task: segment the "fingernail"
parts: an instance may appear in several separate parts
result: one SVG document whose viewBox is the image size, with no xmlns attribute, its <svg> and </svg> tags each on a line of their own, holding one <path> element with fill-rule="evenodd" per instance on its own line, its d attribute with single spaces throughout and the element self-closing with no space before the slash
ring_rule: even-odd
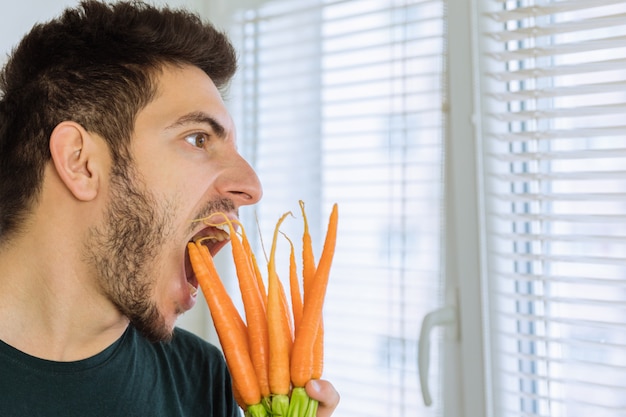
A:
<svg viewBox="0 0 626 417">
<path fill-rule="evenodd" d="M 315 380 L 310 380 L 308 384 L 310 385 L 310 389 L 311 388 L 317 392 L 318 392 L 322 389 L 321 388 L 319 381 L 314 379 Z"/>
</svg>

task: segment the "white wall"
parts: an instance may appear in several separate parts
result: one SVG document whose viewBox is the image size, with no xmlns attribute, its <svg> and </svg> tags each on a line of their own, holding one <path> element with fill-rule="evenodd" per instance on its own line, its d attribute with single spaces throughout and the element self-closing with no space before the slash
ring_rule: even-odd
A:
<svg viewBox="0 0 626 417">
<path fill-rule="evenodd" d="M 48 19 L 53 16 L 57 15 L 64 7 L 76 2 L 69 0 L 57 0 L 53 1 L 39 0 L 19 0 L 21 1 L 9 4 L 3 4 L 0 10 L 0 49 L 3 63 L 7 54 L 17 43 L 20 39 L 34 24 Z"/>
<path fill-rule="evenodd" d="M 37 23 L 46 21 L 60 14 L 66 7 L 78 4 L 80 0 L 19 0 L 8 4 L 4 1 L 0 7 L 0 63 L 5 61 L 7 55 L 10 51 L 19 41 L 24 34 L 29 31 L 32 26 Z M 207 16 L 210 7 L 209 4 L 211 0 L 149 0 L 148 3 L 159 5 L 168 5 L 175 8 L 184 7 L 194 11 L 198 13 L 202 16 Z M 107 2 L 114 2 L 111 0 L 107 0 Z"/>
</svg>

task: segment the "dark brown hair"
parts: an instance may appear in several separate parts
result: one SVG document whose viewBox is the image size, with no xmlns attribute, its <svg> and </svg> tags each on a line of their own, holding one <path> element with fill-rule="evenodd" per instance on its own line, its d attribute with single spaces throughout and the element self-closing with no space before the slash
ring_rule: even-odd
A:
<svg viewBox="0 0 626 417">
<path fill-rule="evenodd" d="M 97 1 L 82 1 L 78 7 L 65 10 L 59 17 L 46 23 L 35 25 L 13 51 L 0 75 L 0 243 L 17 230 L 37 198 L 42 185 L 44 168 L 50 160 L 49 137 L 56 125 L 65 120 L 75 121 L 89 131 L 99 134 L 108 142 L 114 163 L 121 163 L 127 156 L 136 113 L 152 100 L 156 89 L 155 81 L 159 71 L 166 64 L 191 64 L 203 70 L 221 90 L 235 73 L 236 57 L 231 44 L 223 34 L 194 14 L 182 10 L 165 8 L 159 9 L 141 2 L 123 2 L 108 4 Z"/>
</svg>

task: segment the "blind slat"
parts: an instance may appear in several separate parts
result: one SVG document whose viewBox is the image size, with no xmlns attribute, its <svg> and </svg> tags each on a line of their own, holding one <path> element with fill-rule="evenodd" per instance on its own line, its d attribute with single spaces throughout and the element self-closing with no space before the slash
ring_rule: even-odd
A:
<svg viewBox="0 0 626 417">
<path fill-rule="evenodd" d="M 587 242 L 610 243 L 621 243 L 626 245 L 626 236 L 594 235 L 568 234 L 547 234 L 537 233 L 533 234 L 525 233 L 501 233 L 495 232 L 493 237 L 511 241 L 531 241 L 554 242 Z"/>
<path fill-rule="evenodd" d="M 622 333 L 622 332 L 626 331 L 626 324 L 618 321 L 614 322 L 601 320 L 578 319 L 574 319 L 559 317 L 551 317 L 549 318 L 538 315 L 532 315 L 520 313 L 513 313 L 503 310 L 496 310 L 496 313 L 504 318 L 508 318 L 518 320 L 524 322 L 535 322 L 561 324 L 571 326 L 574 328 L 578 328 L 582 327 L 590 329 L 600 329 Z M 523 340 L 523 334 L 518 337 L 518 340 Z"/>
<path fill-rule="evenodd" d="M 497 180 L 510 183 L 536 181 L 547 182 L 569 180 L 589 181 L 604 180 L 623 180 L 626 176 L 626 171 L 613 170 L 607 171 L 598 171 L 582 170 L 573 172 L 536 172 L 514 173 L 509 174 L 491 173 L 490 177 Z"/>
<path fill-rule="evenodd" d="M 497 272 L 502 279 L 508 280 L 512 280 L 540 282 L 558 282 L 578 284 L 577 283 L 596 285 L 600 285 L 616 287 L 626 287 L 626 282 L 618 279 L 609 279 L 597 277 L 581 276 L 567 276 L 552 274 L 553 275 L 541 274 L 533 274 L 515 273 Z"/>
<path fill-rule="evenodd" d="M 561 346 L 565 346 L 573 348 L 582 348 L 589 347 L 593 348 L 620 349 L 626 349 L 626 343 L 612 343 L 609 341 L 599 341 L 579 339 L 573 339 L 569 338 L 567 339 L 526 334 L 523 339 L 530 342 L 535 342 L 552 345 Z M 514 341 L 520 338 L 519 333 L 508 331 L 503 328 L 498 330 L 502 336 Z"/>
<path fill-rule="evenodd" d="M 614 71 L 621 71 L 625 66 L 626 62 L 626 58 L 617 58 L 615 59 L 608 59 L 596 62 L 587 62 L 578 64 L 564 65 L 557 65 L 549 67 L 539 67 L 521 70 L 513 71 L 490 72 L 488 75 L 499 81 L 515 81 L 571 75 L 577 75 L 601 72 Z"/>
<path fill-rule="evenodd" d="M 499 194 L 492 195 L 492 198 L 508 202 L 520 202 L 543 201 L 549 202 L 562 201 L 626 201 L 626 193 L 553 193 L 544 193 L 546 194 L 536 193 L 510 193 L 505 195 Z"/>
<path fill-rule="evenodd" d="M 543 88 L 539 90 L 535 89 L 526 90 L 512 91 L 501 93 L 491 93 L 490 96 L 501 102 L 508 102 L 528 100 L 536 100 L 550 98 L 559 98 L 584 95 L 589 95 L 620 92 L 626 90 L 626 82 L 622 81 L 617 81 L 613 82 L 599 82 L 592 84 L 579 84 L 571 86 L 551 87 Z"/>
<path fill-rule="evenodd" d="M 626 158 L 626 148 L 615 148 L 613 149 L 589 149 L 570 151 L 539 152 L 499 153 L 491 153 L 490 156 L 503 161 L 511 161 L 556 160 L 600 159 L 609 158 Z M 529 132 L 526 134 L 513 134 L 517 137 L 524 137 L 526 141 L 533 140 L 539 140 L 546 139 L 542 132 Z M 597 136 L 605 136 L 607 131 L 603 129 L 599 132 L 596 130 L 586 130 L 587 133 L 596 132 L 601 134 Z M 509 135 L 498 135 L 496 139 L 508 139 Z M 551 139 L 559 137 L 555 135 L 545 135 Z M 564 134 L 563 137 L 570 137 Z M 584 169 L 586 167 L 582 166 L 580 168 Z M 617 127 L 613 129 L 619 130 Z"/>
<path fill-rule="evenodd" d="M 543 262 L 562 263 L 581 264 L 604 265 L 609 265 L 626 266 L 626 259 L 618 256 L 612 257 L 607 257 L 574 255 L 538 254 L 510 253 L 498 252 L 497 256 L 504 260 L 531 262 Z"/>
<path fill-rule="evenodd" d="M 499 213 L 491 212 L 490 214 L 503 220 L 529 222 L 560 222 L 576 224 L 582 224 L 586 223 L 593 224 L 623 224 L 626 220 L 626 214 L 620 215 L 604 215 L 600 214 L 584 215 L 573 215 L 561 214 L 555 215 L 544 213 L 539 214 L 535 213 L 528 213 L 524 214 L 516 213 Z"/>
<path fill-rule="evenodd" d="M 537 3 L 530 6 L 506 10 L 487 14 L 493 20 L 503 23 L 510 20 L 519 20 L 531 17 L 547 16 L 558 13 L 578 11 L 584 11 L 588 9 L 621 3 L 624 0 L 577 0 L 573 1 L 562 1 L 555 3 L 546 2 L 542 3 Z"/>
<path fill-rule="evenodd" d="M 554 57 L 558 55 L 596 51 L 603 49 L 607 49 L 622 48 L 626 47 L 626 36 L 617 36 L 613 37 L 572 43 L 561 43 L 547 47 L 532 47 L 513 50 L 490 54 L 489 56 L 498 61 L 504 62 L 518 60 L 536 59 L 546 57 Z"/>
<path fill-rule="evenodd" d="M 523 111 L 504 112 L 490 115 L 490 116 L 502 121 L 527 121 L 543 119 L 570 118 L 575 117 L 599 116 L 623 113 L 626 111 L 626 103 L 620 103 L 618 104 L 607 104 L 592 106 L 587 106 L 569 107 L 563 108 L 553 107 L 549 109 L 543 109 Z"/>
<path fill-rule="evenodd" d="M 551 36 L 570 33 L 606 28 L 623 26 L 625 23 L 626 13 L 620 13 L 608 16 L 570 21 L 557 21 L 557 23 L 542 25 L 534 25 L 514 30 L 492 32 L 487 35 L 499 42 L 521 41 L 526 39 Z"/>
<path fill-rule="evenodd" d="M 549 304 L 553 306 L 560 304 L 566 305 L 569 304 L 574 304 L 581 307 L 594 306 L 599 306 L 622 309 L 626 309 L 626 305 L 624 305 L 623 301 L 616 301 L 604 299 L 572 298 L 567 298 L 555 296 L 544 296 L 521 294 L 522 293 L 513 294 L 506 292 L 497 292 L 499 296 L 513 300 L 516 302 L 539 302 Z M 541 316 L 540 320 L 550 319 L 550 315 Z M 518 339 L 522 337 L 518 335 Z"/>
</svg>

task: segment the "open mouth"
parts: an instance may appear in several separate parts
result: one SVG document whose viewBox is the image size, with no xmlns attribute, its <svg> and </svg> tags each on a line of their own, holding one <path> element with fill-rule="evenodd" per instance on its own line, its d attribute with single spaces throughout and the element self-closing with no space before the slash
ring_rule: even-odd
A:
<svg viewBox="0 0 626 417">
<path fill-rule="evenodd" d="M 221 225 L 217 226 L 208 226 L 196 233 L 190 241 L 191 242 L 200 242 L 209 249 L 211 256 L 215 256 L 230 240 L 229 229 L 228 225 Z M 185 248 L 185 272 L 187 281 L 192 289 L 192 294 L 195 295 L 198 287 L 198 282 L 194 273 L 189 257 L 188 250 Z"/>
</svg>

